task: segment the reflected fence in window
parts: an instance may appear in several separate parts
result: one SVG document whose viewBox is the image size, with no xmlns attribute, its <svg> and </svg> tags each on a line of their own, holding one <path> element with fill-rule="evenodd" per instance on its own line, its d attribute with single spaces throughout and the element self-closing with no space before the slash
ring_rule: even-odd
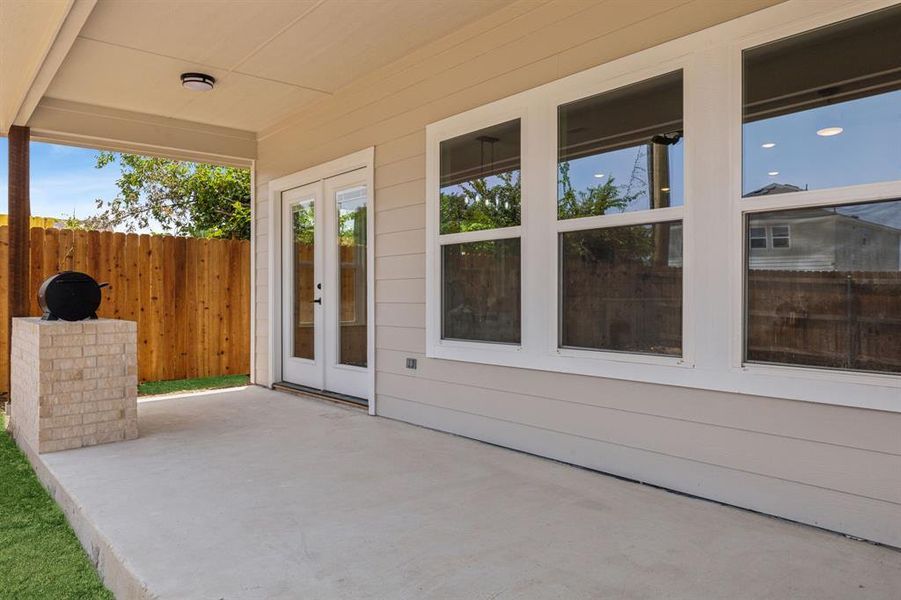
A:
<svg viewBox="0 0 901 600">
<path fill-rule="evenodd" d="M 560 347 L 571 348 L 680 356 L 682 352 L 682 239 L 680 222 L 672 222 L 560 233 Z"/>
<path fill-rule="evenodd" d="M 746 220 L 750 246 L 747 259 L 746 330 L 746 360 L 750 361 L 896 373 L 901 372 L 901 200 L 766 212 L 752 215 Z M 791 231 L 791 245 L 758 248 L 753 246 L 753 231 L 769 226 L 769 221 L 780 221 L 779 231 Z"/>
<path fill-rule="evenodd" d="M 516 238 L 498 240 L 442 245 L 443 292 L 442 297 L 442 338 L 449 339 L 518 344 L 521 339 L 521 267 L 520 240 Z"/>
</svg>

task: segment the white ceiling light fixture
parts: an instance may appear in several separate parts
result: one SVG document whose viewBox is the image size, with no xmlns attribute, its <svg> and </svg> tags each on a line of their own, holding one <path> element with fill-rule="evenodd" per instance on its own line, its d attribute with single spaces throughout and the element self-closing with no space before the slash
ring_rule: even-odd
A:
<svg viewBox="0 0 901 600">
<path fill-rule="evenodd" d="M 596 173 L 595 172 L 594 177 L 600 179 L 605 177 L 605 174 L 601 173 Z"/>
<path fill-rule="evenodd" d="M 187 73 L 184 73 L 180 76 L 183 87 L 189 90 L 205 92 L 213 90 L 215 83 L 215 78 L 207 74 L 191 72 Z"/>
<path fill-rule="evenodd" d="M 825 137 L 829 137 L 841 134 L 843 131 L 843 127 L 828 127 L 820 129 L 816 132 L 818 136 Z"/>
<path fill-rule="evenodd" d="M 770 176 L 776 176 L 780 173 L 777 171 L 769 171 L 768 174 Z"/>
<path fill-rule="evenodd" d="M 774 147 L 775 147 L 776 144 L 771 142 L 768 142 L 761 145 L 761 147 L 765 149 L 770 149 Z"/>
</svg>

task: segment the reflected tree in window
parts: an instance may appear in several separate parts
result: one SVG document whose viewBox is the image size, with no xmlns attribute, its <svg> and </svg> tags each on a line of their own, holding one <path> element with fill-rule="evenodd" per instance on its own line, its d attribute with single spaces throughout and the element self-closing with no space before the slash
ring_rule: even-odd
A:
<svg viewBox="0 0 901 600">
<path fill-rule="evenodd" d="M 584 189 L 575 189 L 571 181 L 569 161 L 559 162 L 558 173 L 559 180 L 558 219 L 567 219 L 601 215 L 606 214 L 610 211 L 622 212 L 632 201 L 641 196 L 643 192 L 631 192 L 627 187 L 624 191 L 616 183 L 615 177 L 610 177 L 602 184 L 590 186 Z"/>
<path fill-rule="evenodd" d="M 440 192 L 440 233 L 444 234 L 483 230 L 516 226 L 520 225 L 521 201 L 520 170 L 515 170 L 488 177 L 479 177 L 460 184 L 442 188 Z"/>
</svg>

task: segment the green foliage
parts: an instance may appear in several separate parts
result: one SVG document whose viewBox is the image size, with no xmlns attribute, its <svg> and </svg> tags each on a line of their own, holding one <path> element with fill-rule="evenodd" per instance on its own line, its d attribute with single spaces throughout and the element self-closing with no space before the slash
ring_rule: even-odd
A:
<svg viewBox="0 0 901 600">
<path fill-rule="evenodd" d="M 249 384 L 249 377 L 245 375 L 224 375 L 192 379 L 174 380 L 147 382 L 140 384 L 138 390 L 140 395 L 150 395 L 165 394 L 188 391 L 224 388 L 243 386 Z"/>
<path fill-rule="evenodd" d="M 512 171 L 489 179 L 478 178 L 453 187 L 453 191 L 442 191 L 440 197 L 440 234 L 447 234 L 515 226 L 520 224 L 521 192 L 519 171 Z M 564 235 L 564 243 L 586 260 L 608 260 L 615 255 L 621 260 L 648 261 L 653 249 L 654 228 L 650 226 L 637 226 L 604 229 L 582 234 Z M 558 219 L 568 219 L 602 215 L 612 211 L 621 212 L 642 194 L 623 192 L 612 177 L 604 183 L 579 190 L 574 189 L 570 175 L 570 166 L 567 161 L 559 164 Z M 496 251 L 493 242 L 473 242 L 465 245 L 466 252 L 492 254 Z"/>
<path fill-rule="evenodd" d="M 135 228 L 145 228 L 155 221 L 168 233 L 193 237 L 250 239 L 250 172 L 245 169 L 177 161 L 162 158 L 102 152 L 97 157 L 96 168 L 101 169 L 118 164 L 122 173 L 116 183 L 119 191 L 116 197 L 110 201 L 97 200 L 98 209 L 102 209 L 101 213 L 84 221 L 85 226 L 94 229 L 108 229 L 121 226 L 132 232 Z"/>
<path fill-rule="evenodd" d="M 0 428 L 0 536 L 0 597 L 28 599 L 113 599 L 112 595 L 103 585 L 61 511 L 40 484 L 27 461 L 8 434 Z M 0 427 L 5 423 L 0 412 Z"/>
<path fill-rule="evenodd" d="M 63 220 L 61 224 L 64 229 L 77 230 L 87 230 L 92 229 L 89 225 L 85 220 L 79 219 L 73 214 L 67 217 Z"/>
<path fill-rule="evenodd" d="M 567 219 L 603 215 L 613 208 L 622 211 L 641 194 L 637 193 L 622 195 L 615 183 L 615 177 L 610 177 L 603 185 L 589 186 L 584 190 L 575 190 L 571 182 L 569 161 L 560 162 L 558 185 L 559 189 L 558 206 L 558 219 Z"/>
<path fill-rule="evenodd" d="M 583 259 L 593 261 L 606 261 L 616 257 L 618 261 L 649 262 L 653 246 L 654 227 L 650 226 L 630 226 L 609 228 L 566 234 L 563 238 L 567 254 L 578 253 Z M 621 212 L 632 202 L 639 197 L 641 193 L 622 193 L 615 182 L 615 178 L 611 177 L 601 185 L 589 186 L 584 190 L 574 190 L 570 176 L 570 166 L 567 161 L 559 164 L 559 178 L 558 219 L 567 219 L 603 215 L 612 210 Z"/>
<path fill-rule="evenodd" d="M 440 234 L 446 234 L 516 226 L 520 225 L 521 197 L 520 171 L 510 171 L 491 178 L 479 178 L 468 181 L 453 187 L 454 191 L 442 191 L 440 195 Z"/>
</svg>

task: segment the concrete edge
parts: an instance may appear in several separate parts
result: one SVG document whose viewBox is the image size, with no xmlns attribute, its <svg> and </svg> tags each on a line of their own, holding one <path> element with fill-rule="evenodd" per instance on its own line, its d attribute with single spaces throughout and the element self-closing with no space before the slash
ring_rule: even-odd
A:
<svg viewBox="0 0 901 600">
<path fill-rule="evenodd" d="M 255 386 L 252 384 L 221 388 L 214 388 L 157 394 L 139 395 L 137 399 L 138 404 L 152 402 L 175 399 L 179 399 L 203 396 L 211 395 L 229 392 L 242 391 Z"/>
<path fill-rule="evenodd" d="M 28 460 L 42 485 L 61 509 L 92 564 L 97 570 L 104 584 L 118 600 L 158 600 L 157 596 L 150 592 L 147 586 L 134 572 L 107 538 L 91 521 L 85 514 L 81 502 L 61 485 L 54 473 L 40 458 L 38 454 L 16 433 L 15 427 L 10 426 L 9 431 Z"/>
</svg>

